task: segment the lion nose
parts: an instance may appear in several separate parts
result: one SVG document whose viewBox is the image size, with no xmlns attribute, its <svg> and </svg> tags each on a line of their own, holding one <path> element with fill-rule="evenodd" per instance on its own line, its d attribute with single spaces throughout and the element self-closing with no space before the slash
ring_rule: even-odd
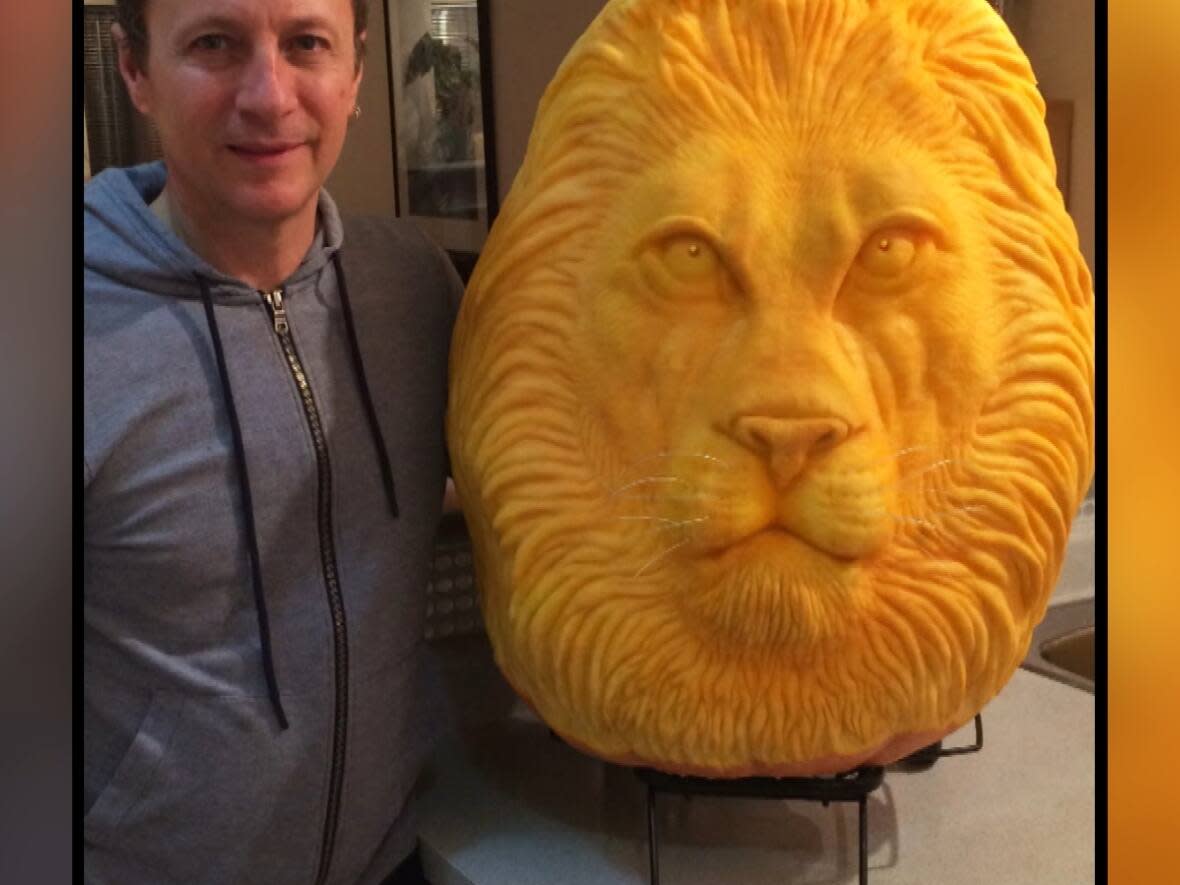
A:
<svg viewBox="0 0 1180 885">
<path fill-rule="evenodd" d="M 786 418 L 747 415 L 738 417 L 734 423 L 734 437 L 744 446 L 767 460 L 776 479 L 782 484 L 789 482 L 802 470 L 807 461 L 837 446 L 850 435 L 850 427 L 844 420 L 832 417 Z"/>
</svg>

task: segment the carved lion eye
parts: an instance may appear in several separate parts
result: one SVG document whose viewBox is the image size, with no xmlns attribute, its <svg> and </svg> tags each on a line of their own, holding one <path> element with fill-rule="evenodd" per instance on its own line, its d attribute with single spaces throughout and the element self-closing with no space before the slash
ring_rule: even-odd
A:
<svg viewBox="0 0 1180 885">
<path fill-rule="evenodd" d="M 897 277 L 909 269 L 917 256 L 919 244 L 917 238 L 913 233 L 898 229 L 892 229 L 877 232 L 866 241 L 857 258 L 857 263 L 860 268 L 877 278 L 890 279 Z"/>
<path fill-rule="evenodd" d="M 722 303 L 733 292 L 738 290 L 739 284 L 734 275 L 734 264 L 724 239 L 715 232 L 706 220 L 692 216 L 671 216 L 658 223 L 637 241 L 633 255 L 635 268 L 639 271 L 643 291 L 666 309 L 671 305 L 693 304 L 698 306 Z"/>
<path fill-rule="evenodd" d="M 678 280 L 688 283 L 701 282 L 714 276 L 720 268 L 720 259 L 712 245 L 702 236 L 691 234 L 673 235 L 665 241 L 662 247 L 662 258 L 665 268 Z"/>
</svg>

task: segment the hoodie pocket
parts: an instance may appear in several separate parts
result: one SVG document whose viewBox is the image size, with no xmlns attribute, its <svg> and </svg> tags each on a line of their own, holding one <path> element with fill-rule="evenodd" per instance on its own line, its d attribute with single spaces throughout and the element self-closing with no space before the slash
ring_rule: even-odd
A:
<svg viewBox="0 0 1180 885">
<path fill-rule="evenodd" d="M 323 803 L 329 754 L 328 726 L 322 714 L 325 699 L 294 694 L 284 697 L 292 727 L 281 732 L 266 696 L 156 696 L 128 753 L 86 817 L 87 869 L 97 881 L 117 883 L 143 881 L 141 870 L 152 870 L 152 881 L 217 885 L 295 882 L 314 874 L 323 825 Z"/>
<path fill-rule="evenodd" d="M 166 755 L 178 723 L 182 698 L 155 693 L 150 700 L 148 709 L 133 740 L 117 766 L 110 780 L 98 795 L 84 819 L 84 837 L 88 842 L 103 843 L 117 830 L 122 819 L 150 789 L 157 772 Z"/>
</svg>

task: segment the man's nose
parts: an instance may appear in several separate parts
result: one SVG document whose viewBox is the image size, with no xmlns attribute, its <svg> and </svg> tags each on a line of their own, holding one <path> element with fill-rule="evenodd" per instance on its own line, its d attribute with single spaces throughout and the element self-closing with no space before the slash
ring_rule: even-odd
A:
<svg viewBox="0 0 1180 885">
<path fill-rule="evenodd" d="M 254 52 L 245 67 L 239 87 L 237 99 L 238 110 L 246 114 L 268 118 L 280 117 L 294 104 L 294 91 L 293 73 L 278 47 L 261 47 Z"/>
<path fill-rule="evenodd" d="M 777 485 L 786 486 L 803 470 L 809 461 L 838 446 L 850 436 L 850 428 L 847 422 L 837 417 L 823 416 L 792 417 L 762 414 L 746 414 L 735 417 L 731 430 L 732 436 L 745 447 L 765 460 Z"/>
</svg>

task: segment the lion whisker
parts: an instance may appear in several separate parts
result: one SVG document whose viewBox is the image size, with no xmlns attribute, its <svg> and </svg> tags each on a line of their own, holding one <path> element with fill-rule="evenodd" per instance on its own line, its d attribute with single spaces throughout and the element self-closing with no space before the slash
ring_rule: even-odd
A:
<svg viewBox="0 0 1180 885">
<path fill-rule="evenodd" d="M 955 459 L 947 458 L 930 464 L 911 472 L 900 478 L 896 481 L 896 485 L 902 485 L 913 481 L 940 468 L 957 463 L 962 459 Z"/>
<path fill-rule="evenodd" d="M 689 485 L 688 481 L 679 477 L 665 476 L 653 476 L 635 480 L 615 488 L 609 492 L 612 497 L 617 496 L 619 493 L 638 486 L 655 483 L 680 483 L 685 485 Z"/>
<path fill-rule="evenodd" d="M 964 505 L 926 514 L 924 518 L 896 514 L 889 511 L 878 511 L 875 515 L 888 517 L 896 522 L 912 525 L 934 526 L 932 519 L 948 516 L 957 513 L 967 513 L 976 512 L 986 509 L 981 505 Z"/>
<path fill-rule="evenodd" d="M 634 578 L 640 577 L 651 567 L 666 557 L 677 549 L 690 542 L 687 538 L 665 550 L 649 561 L 635 573 Z"/>
<path fill-rule="evenodd" d="M 906 455 L 916 452 L 929 450 L 930 446 L 912 446 L 900 450 L 893 455 L 893 459 L 898 459 Z"/>
<path fill-rule="evenodd" d="M 732 469 L 732 465 L 721 459 L 711 455 L 703 453 L 677 452 L 661 452 L 635 463 L 639 464 L 647 460 L 677 458 L 694 458 L 709 461 L 717 464 L 728 470 Z"/>
<path fill-rule="evenodd" d="M 620 516 L 615 519 L 627 521 L 650 521 L 663 523 L 667 527 L 682 527 L 707 521 L 711 518 L 707 516 L 692 519 L 682 520 L 676 520 L 658 517 L 640 516 Z"/>
<path fill-rule="evenodd" d="M 623 467 L 620 473 L 624 474 L 635 468 L 653 461 L 681 458 L 697 459 L 713 463 L 727 470 L 732 470 L 732 465 L 718 457 L 704 453 L 664 451 L 656 453 L 633 462 Z"/>
<path fill-rule="evenodd" d="M 693 501 L 702 499 L 702 495 L 698 493 L 692 494 L 666 494 L 660 495 L 659 500 L 664 501 Z M 651 493 L 634 493 L 630 494 L 615 496 L 628 500 L 652 500 L 653 496 Z"/>
</svg>

